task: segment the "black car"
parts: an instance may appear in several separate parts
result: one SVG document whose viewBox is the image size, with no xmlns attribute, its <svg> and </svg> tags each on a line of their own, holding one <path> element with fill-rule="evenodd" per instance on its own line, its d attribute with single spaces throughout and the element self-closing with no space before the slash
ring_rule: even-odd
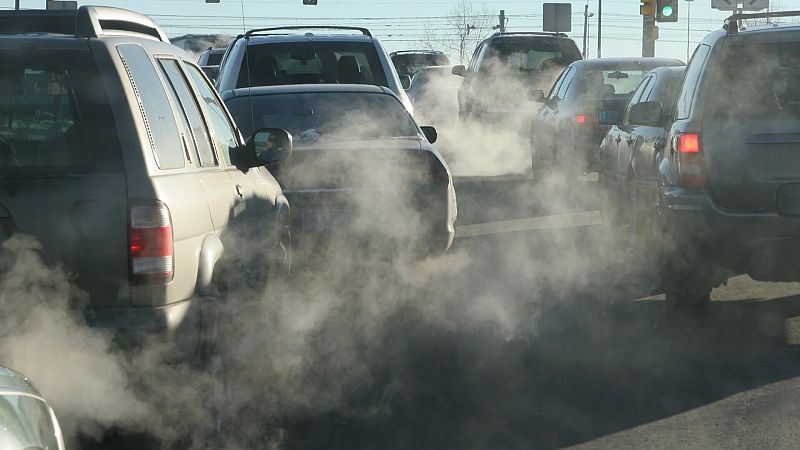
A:
<svg viewBox="0 0 800 450">
<path fill-rule="evenodd" d="M 546 97 L 541 91 L 534 92 L 532 99 L 544 103 L 533 115 L 531 126 L 531 153 L 534 168 L 556 168 L 567 173 L 582 173 L 596 170 L 596 150 L 608 128 L 599 124 L 598 115 L 601 111 L 608 110 L 622 111 L 629 99 L 631 94 L 650 70 L 664 66 L 679 66 L 684 64 L 681 60 L 664 58 L 608 58 L 573 62 L 561 74 Z"/>
<path fill-rule="evenodd" d="M 405 50 L 393 52 L 390 55 L 391 60 L 396 69 L 399 76 L 407 76 L 412 77 L 422 68 L 433 66 L 450 66 L 450 59 L 443 53 L 439 51 L 425 50 Z"/>
<path fill-rule="evenodd" d="M 498 33 L 484 40 L 476 47 L 468 67 L 457 65 L 452 70 L 452 74 L 465 77 L 458 94 L 459 115 L 463 120 L 480 119 L 496 123 L 503 121 L 515 116 L 520 117 L 529 115 L 529 107 L 524 103 L 528 101 L 529 92 L 536 89 L 548 90 L 560 72 L 571 63 L 581 59 L 581 55 L 574 41 L 562 33 Z"/>
<path fill-rule="evenodd" d="M 349 237 L 375 242 L 372 238 L 397 242 L 417 255 L 441 253 L 449 248 L 455 235 L 456 201 L 450 170 L 441 156 L 431 145 L 436 139 L 436 129 L 418 126 L 397 97 L 388 88 L 366 85 L 295 85 L 244 88 L 228 91 L 223 97 L 244 134 L 269 124 L 291 131 L 294 137 L 294 150 L 291 158 L 272 170 L 292 205 L 291 224 L 295 260 L 300 260 L 332 238 Z"/>
<path fill-rule="evenodd" d="M 749 15 L 730 17 L 723 29 L 708 35 L 697 48 L 689 64 L 677 98 L 668 134 L 662 145 L 656 145 L 656 157 L 659 170 L 657 199 L 640 203 L 658 222 L 656 229 L 666 250 L 660 265 L 667 300 L 676 304 L 704 304 L 709 301 L 712 288 L 726 281 L 731 274 L 744 273 L 760 281 L 800 281 L 800 142 L 800 25 L 773 25 L 746 30 L 739 27 L 739 21 Z"/>
<path fill-rule="evenodd" d="M 685 70 L 685 66 L 658 68 L 648 73 L 634 92 L 621 115 L 616 109 L 600 113 L 600 126 L 611 126 L 599 148 L 600 183 L 604 190 L 604 197 L 609 201 L 603 209 L 608 221 L 616 225 L 630 224 L 632 233 L 641 237 L 650 235 L 652 217 L 640 214 L 647 209 L 638 207 L 643 202 L 654 203 L 657 197 L 659 173 L 656 157 L 656 148 L 663 147 L 671 120 L 676 98 Z"/>
</svg>

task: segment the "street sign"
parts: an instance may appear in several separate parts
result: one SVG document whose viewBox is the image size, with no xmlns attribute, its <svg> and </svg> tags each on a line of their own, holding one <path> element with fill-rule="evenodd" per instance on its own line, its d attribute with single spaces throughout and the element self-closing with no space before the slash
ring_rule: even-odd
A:
<svg viewBox="0 0 800 450">
<path fill-rule="evenodd" d="M 543 3 L 543 31 L 556 32 L 570 32 L 572 28 L 571 13 L 572 3 Z"/>
<path fill-rule="evenodd" d="M 51 10 L 73 10 L 77 9 L 77 1 L 51 0 L 47 0 L 46 9 Z"/>
<path fill-rule="evenodd" d="M 724 11 L 735 11 L 739 9 L 739 3 L 743 4 L 741 10 L 750 11 L 757 11 L 769 8 L 769 0 L 712 0 L 711 4 L 712 8 Z"/>
</svg>

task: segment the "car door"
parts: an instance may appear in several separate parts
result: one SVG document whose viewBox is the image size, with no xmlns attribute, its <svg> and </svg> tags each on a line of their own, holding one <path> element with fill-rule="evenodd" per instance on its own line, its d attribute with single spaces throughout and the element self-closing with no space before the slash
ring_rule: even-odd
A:
<svg viewBox="0 0 800 450">
<path fill-rule="evenodd" d="M 531 129 L 535 166 L 543 166 L 550 167 L 553 163 L 553 143 L 554 133 L 553 122 L 555 113 L 555 109 L 559 100 L 558 93 L 562 91 L 562 87 L 571 75 L 572 68 L 567 68 L 561 75 L 551 89 L 543 104 L 534 115 Z"/>
<path fill-rule="evenodd" d="M 548 110 L 546 111 L 543 129 L 546 137 L 549 141 L 549 148 L 545 151 L 549 154 L 551 162 L 556 163 L 559 157 L 558 153 L 560 149 L 568 149 L 569 145 L 561 131 L 567 126 L 572 125 L 563 123 L 569 118 L 569 110 L 567 102 L 565 101 L 568 89 L 572 84 L 576 76 L 577 70 L 575 67 L 568 68 L 563 82 L 555 93 L 548 101 Z"/>
<path fill-rule="evenodd" d="M 245 249 L 258 253 L 264 252 L 268 257 L 275 257 L 278 261 L 283 260 L 283 255 L 273 253 L 281 251 L 281 237 L 283 229 L 282 217 L 278 214 L 282 206 L 279 202 L 282 192 L 280 185 L 266 168 L 240 169 L 233 164 L 232 153 L 238 150 L 240 143 L 239 133 L 228 111 L 198 66 L 184 61 L 184 68 L 193 81 L 209 115 L 209 124 L 217 152 L 221 159 L 221 164 L 234 187 L 236 194 L 234 205 L 229 218 L 235 227 L 231 241 L 236 240 L 237 252 L 242 254 Z M 238 241 L 243 238 L 246 242 Z"/>
<path fill-rule="evenodd" d="M 652 89 L 654 84 L 653 80 L 653 76 L 648 76 L 642 81 L 637 89 L 634 93 L 626 109 L 620 124 L 617 128 L 616 134 L 611 136 L 617 147 L 617 156 L 613 164 L 613 170 L 616 176 L 616 180 L 624 185 L 631 174 L 631 169 L 632 153 L 636 147 L 636 143 L 638 139 L 639 125 L 631 122 L 630 110 L 634 105 L 646 101 L 647 95 Z"/>
</svg>

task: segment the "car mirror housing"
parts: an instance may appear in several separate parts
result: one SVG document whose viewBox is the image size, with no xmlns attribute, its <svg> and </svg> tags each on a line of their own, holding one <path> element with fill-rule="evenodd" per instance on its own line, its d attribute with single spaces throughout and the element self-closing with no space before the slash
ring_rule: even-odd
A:
<svg viewBox="0 0 800 450">
<path fill-rule="evenodd" d="M 652 101 L 648 102 L 643 102 L 631 106 L 629 114 L 629 120 L 632 125 L 650 126 L 657 127 L 662 125 L 663 120 L 663 105 L 659 102 Z"/>
<path fill-rule="evenodd" d="M 264 128 L 256 131 L 248 141 L 238 159 L 237 164 L 240 168 L 245 169 L 262 166 L 267 167 L 273 166 L 281 163 L 288 159 L 292 152 L 293 146 L 293 140 L 291 134 L 283 129 L 268 128 Z"/>
<path fill-rule="evenodd" d="M 438 133 L 435 127 L 431 126 L 422 126 L 420 127 L 423 133 L 430 144 L 434 144 L 438 139 Z"/>
<path fill-rule="evenodd" d="M 457 65 L 452 68 L 451 73 L 454 75 L 464 77 L 466 74 L 466 67 L 463 65 Z"/>
<path fill-rule="evenodd" d="M 412 80 L 410 76 L 406 75 L 401 75 L 400 78 L 401 85 L 404 90 L 408 90 L 411 86 Z"/>
<path fill-rule="evenodd" d="M 529 91 L 529 98 L 531 101 L 541 103 L 545 101 L 545 95 L 542 89 L 537 89 L 535 90 Z"/>
</svg>

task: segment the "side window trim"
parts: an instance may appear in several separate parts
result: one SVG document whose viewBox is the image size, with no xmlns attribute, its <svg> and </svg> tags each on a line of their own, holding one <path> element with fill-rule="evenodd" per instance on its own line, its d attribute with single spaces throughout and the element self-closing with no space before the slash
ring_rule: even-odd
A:
<svg viewBox="0 0 800 450">
<path fill-rule="evenodd" d="M 566 98 L 569 89 L 576 77 L 577 69 L 574 67 L 570 67 L 568 75 L 565 81 L 564 85 L 562 85 L 563 89 L 560 92 L 559 98 L 563 100 Z"/>
<path fill-rule="evenodd" d="M 217 164 L 213 167 L 225 168 L 224 159 L 221 154 L 221 150 L 217 148 L 216 130 L 209 123 L 208 114 L 210 114 L 204 101 L 200 101 L 202 96 L 192 81 L 192 77 L 186 72 L 187 68 L 182 65 L 186 64 L 194 66 L 202 72 L 202 70 L 192 62 L 185 59 L 180 59 L 183 64 L 179 64 L 179 67 L 191 90 L 202 113 L 202 119 L 210 138 L 212 150 Z M 216 93 L 214 86 L 211 86 L 212 91 Z M 218 95 L 216 100 L 220 101 Z"/>
<path fill-rule="evenodd" d="M 623 119 L 622 117 L 621 125 L 625 127 L 630 126 L 630 110 L 633 105 L 640 103 L 645 91 L 652 85 L 654 84 L 654 77 L 651 75 L 644 78 L 640 84 L 634 92 L 628 104 L 625 109 Z"/>
</svg>

